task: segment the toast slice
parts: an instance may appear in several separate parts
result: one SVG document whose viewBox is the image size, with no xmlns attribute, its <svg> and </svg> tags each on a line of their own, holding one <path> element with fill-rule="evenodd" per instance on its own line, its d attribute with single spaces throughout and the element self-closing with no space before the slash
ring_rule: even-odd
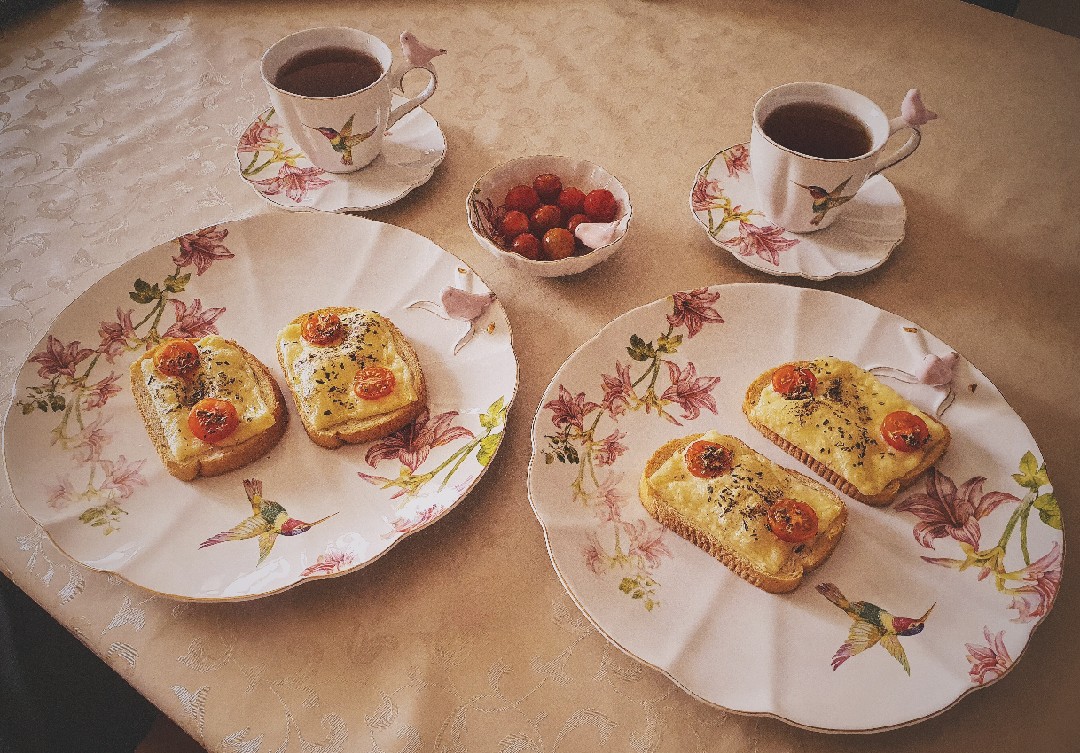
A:
<svg viewBox="0 0 1080 753">
<path fill-rule="evenodd" d="M 242 467 L 267 454 L 283 436 L 288 422 L 288 414 L 280 388 L 265 365 L 239 344 L 214 335 L 199 339 L 187 338 L 199 351 L 199 369 L 186 380 L 162 374 L 154 365 L 154 356 L 171 341 L 166 339 L 136 360 L 130 367 L 131 384 L 136 404 L 150 439 L 162 462 L 170 474 L 184 481 L 191 481 L 200 476 L 217 476 Z M 187 417 L 195 403 L 206 397 L 226 399 L 237 408 L 240 422 L 235 434 L 217 443 L 211 444 L 197 439 L 187 426 Z"/>
<path fill-rule="evenodd" d="M 743 411 L 750 423 L 765 436 L 846 495 L 873 506 L 889 505 L 898 494 L 938 461 L 948 448 L 952 437 L 946 425 L 918 408 L 868 372 L 852 363 L 833 358 L 821 358 L 808 361 L 792 362 L 764 372 L 749 385 L 743 404 Z M 928 437 L 922 446 L 901 451 L 890 445 L 882 436 L 882 421 L 892 412 L 908 412 L 920 418 L 927 427 Z M 809 369 L 815 376 L 816 384 L 813 394 L 786 400 L 772 385 L 773 373 L 787 366 Z"/>
<path fill-rule="evenodd" d="M 333 449 L 346 444 L 364 443 L 384 437 L 412 422 L 426 406 L 427 396 L 426 382 L 414 349 L 397 327 L 387 318 L 376 312 L 349 307 L 326 307 L 297 317 L 282 329 L 277 338 L 277 355 L 299 416 L 310 439 L 319 446 Z M 388 368 L 394 375 L 393 386 L 389 394 L 377 399 L 360 399 L 353 389 L 354 380 L 361 369 L 372 367 Z M 303 336 L 303 328 L 308 318 L 332 314 L 345 329 L 341 343 L 322 346 L 310 343 Z"/>
<path fill-rule="evenodd" d="M 797 589 L 806 573 L 822 565 L 837 546 L 846 526 L 848 511 L 842 499 L 822 483 L 772 462 L 735 437 L 709 432 L 672 440 L 658 448 L 646 463 L 639 484 L 639 497 L 647 512 L 660 523 L 705 551 L 745 580 L 769 593 L 785 593 Z M 811 505 L 817 516 L 817 532 L 803 542 L 782 541 L 768 526 L 769 509 L 784 499 L 796 499 Z M 708 480 L 696 478 L 688 469 L 685 450 L 699 440 L 716 443 L 730 452 L 730 470 Z"/>
</svg>

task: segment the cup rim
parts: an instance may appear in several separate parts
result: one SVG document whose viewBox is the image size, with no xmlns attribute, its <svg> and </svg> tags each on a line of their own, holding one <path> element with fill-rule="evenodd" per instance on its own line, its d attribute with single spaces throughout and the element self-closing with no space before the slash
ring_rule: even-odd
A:
<svg viewBox="0 0 1080 753">
<path fill-rule="evenodd" d="M 782 151 L 805 159 L 829 163 L 851 163 L 863 161 L 873 157 L 882 150 L 889 138 L 889 120 L 883 111 L 875 102 L 859 92 L 834 84 L 824 82 L 804 81 L 786 83 L 772 87 L 760 96 L 755 103 L 752 116 L 752 128 L 770 144 Z M 856 101 L 872 113 L 877 124 L 868 122 L 865 118 L 845 107 L 830 102 L 861 122 L 871 133 L 871 149 L 857 156 L 845 158 L 826 158 L 801 152 L 781 144 L 773 139 L 764 131 L 761 113 L 766 102 L 791 89 L 807 91 L 806 95 L 800 99 L 810 102 L 821 101 L 812 95 L 812 90 L 825 91 Z"/>
<path fill-rule="evenodd" d="M 260 74 L 266 86 L 283 95 L 301 100 L 324 101 L 338 100 L 368 91 L 374 88 L 388 76 L 393 62 L 393 54 L 388 45 L 377 36 L 356 28 L 344 26 L 321 26 L 295 31 L 277 40 L 266 49 L 260 58 Z M 379 49 L 379 54 L 375 56 L 382 70 L 380 76 L 367 86 L 340 95 L 328 96 L 312 96 L 300 94 L 277 86 L 266 73 L 267 58 L 273 51 L 287 41 L 302 36 L 316 36 L 330 32 L 339 32 L 341 31 L 361 35 Z M 313 45 L 305 48 L 305 50 L 315 49 Z"/>
</svg>

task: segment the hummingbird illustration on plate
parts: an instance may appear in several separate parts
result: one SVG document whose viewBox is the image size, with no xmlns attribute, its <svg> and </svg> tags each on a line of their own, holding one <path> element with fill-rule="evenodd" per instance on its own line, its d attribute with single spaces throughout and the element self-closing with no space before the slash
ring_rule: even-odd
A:
<svg viewBox="0 0 1080 753">
<path fill-rule="evenodd" d="M 337 514 L 333 513 L 312 523 L 308 523 L 291 517 L 282 505 L 274 501 L 264 498 L 262 481 L 257 479 L 245 479 L 243 484 L 252 508 L 252 515 L 230 529 L 216 534 L 200 544 L 200 549 L 227 541 L 237 541 L 258 537 L 260 554 L 257 566 L 262 564 L 274 545 L 278 535 L 292 536 L 307 532 L 314 526 Z"/>
<path fill-rule="evenodd" d="M 815 588 L 831 602 L 844 611 L 854 620 L 847 639 L 834 654 L 831 664 L 834 671 L 848 659 L 879 643 L 900 663 L 910 676 L 911 671 L 907 656 L 898 638 L 913 636 L 923 631 L 926 621 L 933 609 L 934 604 L 919 618 L 896 617 L 880 607 L 865 601 L 850 602 L 834 583 L 821 583 Z"/>
<path fill-rule="evenodd" d="M 829 211 L 844 204 L 854 197 L 854 194 L 847 196 L 840 195 L 850 180 L 850 176 L 831 191 L 819 186 L 808 186 L 795 182 L 798 186 L 808 190 L 813 200 L 812 209 L 814 216 L 811 220 L 811 225 L 819 225 Z"/>
<path fill-rule="evenodd" d="M 370 138 L 378 128 L 378 122 L 369 132 L 362 134 L 352 134 L 354 115 L 350 115 L 348 119 L 339 131 L 330 127 L 320 127 L 314 128 L 330 141 L 331 147 L 337 152 L 341 153 L 342 165 L 353 165 L 352 148 Z"/>
</svg>

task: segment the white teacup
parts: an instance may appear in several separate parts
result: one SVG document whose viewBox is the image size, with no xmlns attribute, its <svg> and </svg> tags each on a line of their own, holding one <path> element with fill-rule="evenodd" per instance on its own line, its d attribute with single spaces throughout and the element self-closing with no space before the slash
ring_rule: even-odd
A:
<svg viewBox="0 0 1080 753">
<path fill-rule="evenodd" d="M 856 92 L 827 83 L 790 83 L 771 89 L 760 98 L 754 108 L 750 152 L 750 165 L 762 209 L 770 221 L 792 232 L 806 233 L 826 228 L 837 219 L 868 178 L 897 163 L 915 151 L 921 140 L 919 126 L 937 115 L 924 109 L 917 90 L 910 91 L 901 108 L 901 116 L 891 119 L 871 100 Z M 883 152 L 889 137 L 903 129 L 911 129 L 906 144 L 884 157 Z"/>
<path fill-rule="evenodd" d="M 430 63 L 424 66 L 431 79 L 423 91 L 391 110 L 391 89 L 401 89 L 401 78 L 413 67 L 405 60 L 395 66 L 390 49 L 378 38 L 362 31 L 345 27 L 324 27 L 300 31 L 281 39 L 265 52 L 261 61 L 261 71 L 273 105 L 288 133 L 314 165 L 331 173 L 349 173 L 365 167 L 380 153 L 384 132 L 404 115 L 422 104 L 434 93 L 438 82 Z"/>
</svg>

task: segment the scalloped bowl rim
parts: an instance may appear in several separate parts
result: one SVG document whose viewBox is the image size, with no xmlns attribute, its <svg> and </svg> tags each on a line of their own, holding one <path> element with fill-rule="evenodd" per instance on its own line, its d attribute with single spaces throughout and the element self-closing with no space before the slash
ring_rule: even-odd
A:
<svg viewBox="0 0 1080 753">
<path fill-rule="evenodd" d="M 580 273 L 600 263 L 614 255 L 627 235 L 633 212 L 629 194 L 619 179 L 609 171 L 592 161 L 558 155 L 532 155 L 515 158 L 492 167 L 475 181 L 466 199 L 466 210 L 469 227 L 477 241 L 491 253 L 505 263 L 539 276 L 565 276 Z M 532 260 L 499 247 L 483 235 L 474 220 L 473 201 L 479 197 L 495 200 L 490 194 L 496 184 L 506 184 L 504 191 L 521 182 L 529 183 L 538 172 L 554 172 L 563 178 L 568 175 L 567 183 L 576 184 L 584 174 L 599 175 L 599 182 L 594 177 L 588 189 L 607 188 L 626 209 L 618 216 L 622 231 L 609 243 L 582 255 L 560 260 Z M 520 172 L 529 179 L 505 178 L 506 173 Z"/>
</svg>

